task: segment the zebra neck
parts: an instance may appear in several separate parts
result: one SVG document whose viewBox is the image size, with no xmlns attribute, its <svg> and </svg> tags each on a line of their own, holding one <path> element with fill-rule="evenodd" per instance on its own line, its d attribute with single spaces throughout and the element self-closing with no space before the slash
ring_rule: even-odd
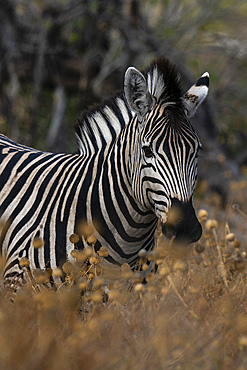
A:
<svg viewBox="0 0 247 370">
<path fill-rule="evenodd" d="M 92 223 L 99 226 L 99 231 L 96 235 L 102 245 L 106 245 L 114 259 L 119 263 L 130 262 L 135 257 L 138 250 L 142 248 L 150 249 L 153 244 L 153 235 L 157 220 L 154 214 L 149 210 L 143 210 L 137 202 L 133 195 L 133 192 L 124 168 L 124 159 L 119 147 L 115 145 L 103 166 L 102 175 L 99 177 L 97 187 L 95 186 L 92 192 L 91 201 L 92 206 L 87 218 L 91 219 Z"/>
<path fill-rule="evenodd" d="M 75 131 L 77 139 L 77 149 L 79 154 L 83 156 L 87 156 L 103 149 L 107 146 L 112 146 L 120 133 L 121 133 L 132 118 L 132 113 L 129 109 L 125 100 L 123 93 L 120 93 L 111 100 L 102 106 L 97 106 L 89 111 L 82 114 L 79 118 L 75 127 Z"/>
<path fill-rule="evenodd" d="M 139 249 L 144 248 L 150 249 L 153 244 L 153 235 L 157 220 L 153 212 L 140 206 L 134 196 L 129 178 L 126 172 L 125 153 L 125 147 L 122 143 L 121 136 L 112 147 L 107 147 L 96 154 L 92 160 L 93 167 L 88 172 L 87 180 L 90 176 L 90 181 L 83 182 L 80 194 L 78 205 L 77 220 L 86 217 L 87 222 L 95 227 L 95 235 L 101 244 L 107 246 L 116 261 L 123 263 L 130 260 L 136 253 Z"/>
</svg>

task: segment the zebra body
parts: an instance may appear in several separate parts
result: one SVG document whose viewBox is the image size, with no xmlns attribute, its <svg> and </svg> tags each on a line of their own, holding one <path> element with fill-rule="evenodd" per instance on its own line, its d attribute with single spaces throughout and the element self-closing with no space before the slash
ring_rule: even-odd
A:
<svg viewBox="0 0 247 370">
<path fill-rule="evenodd" d="M 87 236 L 79 225 L 91 225 L 97 241 L 96 249 L 103 245 L 109 249 L 108 263 L 122 264 L 126 262 L 132 264 L 136 261 L 140 249 L 150 250 L 154 243 L 154 234 L 158 219 L 164 223 L 164 235 L 171 237 L 171 228 L 166 221 L 174 202 L 181 204 L 184 213 L 191 217 L 190 228 L 191 235 L 188 242 L 198 239 L 200 229 L 192 204 L 192 196 L 196 182 L 197 164 L 197 152 L 200 146 L 199 140 L 188 119 L 205 97 L 208 89 L 208 75 L 204 74 L 200 80 L 182 97 L 177 73 L 174 66 L 167 59 L 157 59 L 144 74 L 132 67 L 127 70 L 125 77 L 125 91 L 101 107 L 97 107 L 81 116 L 75 129 L 78 150 L 76 154 L 55 154 L 43 152 L 17 144 L 0 134 L 0 208 L 1 220 L 8 224 L 7 232 L 2 236 L 2 252 L 7 261 L 5 271 L 6 278 L 23 273 L 18 261 L 23 257 L 28 257 L 32 268 L 58 267 L 64 261 L 74 247 L 69 240 L 69 236 L 80 229 L 79 247 L 83 247 Z M 184 224 L 180 219 L 177 225 L 173 225 L 172 234 L 178 236 L 183 233 Z M 44 247 L 37 249 L 32 248 L 32 241 L 38 236 L 44 240 Z"/>
</svg>

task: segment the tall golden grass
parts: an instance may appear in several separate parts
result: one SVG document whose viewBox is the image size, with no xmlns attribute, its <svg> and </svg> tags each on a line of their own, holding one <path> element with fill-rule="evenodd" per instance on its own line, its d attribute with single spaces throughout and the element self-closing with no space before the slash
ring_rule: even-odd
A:
<svg viewBox="0 0 247 370">
<path fill-rule="evenodd" d="M 109 270 L 107 281 L 102 262 L 107 254 L 107 249 L 103 247 L 99 253 L 94 252 L 95 237 L 89 236 L 87 250 L 81 253 L 76 249 L 77 237 L 75 233 L 69 240 L 76 245 L 72 253 L 75 263 L 67 261 L 61 270 L 30 271 L 27 259 L 22 261 L 26 276 L 27 283 L 14 294 L 9 290 L 1 288 L 0 317 L 0 369 L 7 369 L 140 369 L 235 369 L 242 370 L 247 368 L 247 355 L 246 254 L 244 242 L 240 242 L 227 223 L 219 225 L 219 220 L 208 218 L 207 210 L 201 209 L 198 214 L 203 227 L 203 235 L 200 242 L 191 247 L 176 247 L 165 244 L 160 229 L 156 229 L 157 249 L 148 254 L 141 250 L 138 267 L 132 272 L 127 264 L 111 272 L 110 276 L 116 277 L 109 284 Z M 146 277 L 146 284 L 142 285 L 142 273 L 148 270 L 148 261 L 155 261 L 158 266 L 157 273 L 149 272 Z M 63 273 L 65 277 L 64 284 L 56 284 L 56 280 Z M 37 239 L 34 243 L 35 248 L 42 247 L 42 241 Z"/>
</svg>

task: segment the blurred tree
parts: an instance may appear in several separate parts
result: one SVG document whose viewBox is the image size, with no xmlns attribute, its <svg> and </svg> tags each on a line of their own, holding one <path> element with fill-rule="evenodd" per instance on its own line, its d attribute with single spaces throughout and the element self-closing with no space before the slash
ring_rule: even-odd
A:
<svg viewBox="0 0 247 370">
<path fill-rule="evenodd" d="M 110 96 L 116 90 L 122 88 L 123 75 L 128 66 L 144 67 L 154 58 L 161 55 L 168 57 L 177 64 L 183 80 L 186 91 L 205 70 L 210 71 L 211 81 L 210 98 L 204 105 L 193 122 L 205 147 L 200 173 L 201 178 L 207 178 L 212 186 L 222 188 L 222 176 L 230 178 L 238 174 L 238 167 L 228 156 L 237 158 L 241 164 L 247 162 L 247 152 L 244 148 L 247 137 L 247 108 L 245 101 L 247 87 L 246 59 L 247 49 L 245 40 L 247 8 L 245 0 L 121 0 L 117 2 L 112 0 L 9 0 L 0 3 L 1 22 L 0 27 L 0 130 L 14 139 L 43 150 L 58 151 L 74 150 L 74 142 L 72 126 L 80 112 L 92 104 Z M 228 179 L 223 190 L 227 192 Z"/>
</svg>

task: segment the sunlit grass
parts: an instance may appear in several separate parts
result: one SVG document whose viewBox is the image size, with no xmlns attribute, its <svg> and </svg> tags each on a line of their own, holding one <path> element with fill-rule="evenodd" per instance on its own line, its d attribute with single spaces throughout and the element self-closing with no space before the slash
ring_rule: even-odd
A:
<svg viewBox="0 0 247 370">
<path fill-rule="evenodd" d="M 89 235 L 85 251 L 77 250 L 78 237 L 75 233 L 71 236 L 69 241 L 75 245 L 71 253 L 74 262 L 66 261 L 61 269 L 52 269 L 30 271 L 28 259 L 22 259 L 22 265 L 28 282 L 14 293 L 1 289 L 0 318 L 1 367 L 5 369 L 24 368 L 47 369 L 148 369 L 189 369 L 193 368 L 244 369 L 247 363 L 246 251 L 245 246 L 227 223 L 219 228 L 220 219 L 210 217 L 204 208 L 197 212 L 203 228 L 203 235 L 199 242 L 190 247 L 167 245 L 164 241 L 160 228 L 156 231 L 157 248 L 148 254 L 142 249 L 139 254 L 139 263 L 133 271 L 127 264 L 109 271 L 104 268 L 104 259 L 108 254 L 107 248 L 103 247 L 96 253 L 95 247 L 96 237 Z M 34 248 L 42 248 L 42 240 L 38 239 L 34 240 Z M 149 270 L 149 262 L 156 262 L 157 272 Z M 63 282 L 57 284 L 57 278 L 63 276 Z M 146 283 L 142 283 L 144 275 Z"/>
</svg>

